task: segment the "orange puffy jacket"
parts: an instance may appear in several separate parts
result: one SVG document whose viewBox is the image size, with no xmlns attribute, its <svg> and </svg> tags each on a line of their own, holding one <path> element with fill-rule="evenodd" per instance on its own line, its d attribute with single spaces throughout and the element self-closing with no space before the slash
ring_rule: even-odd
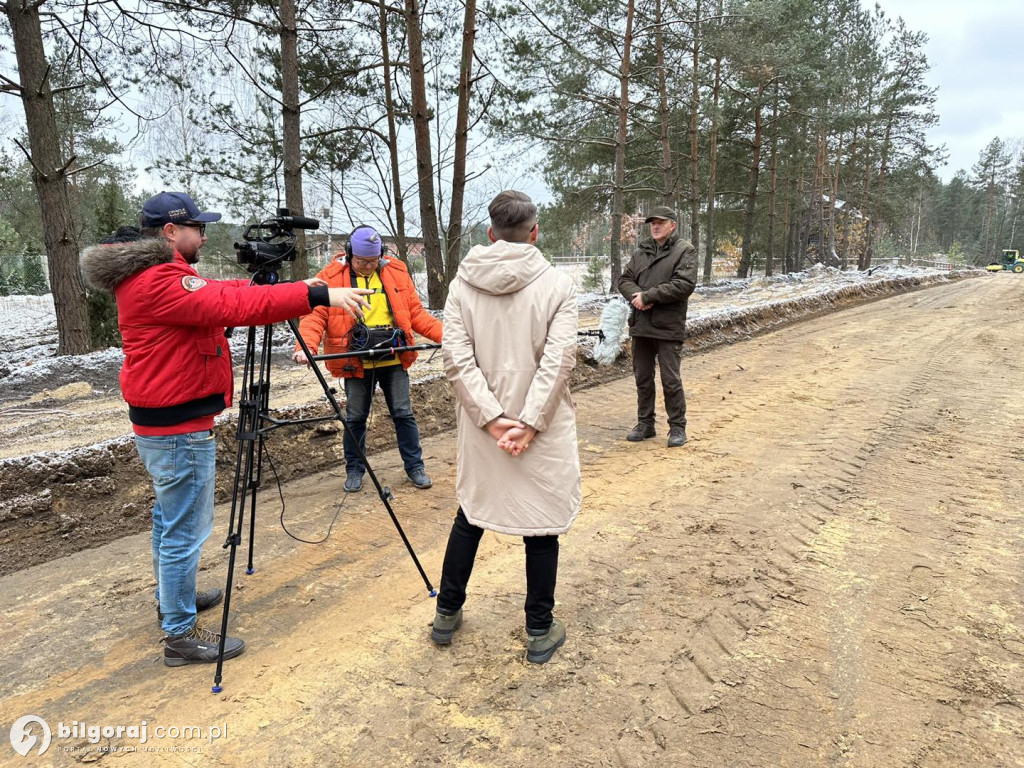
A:
<svg viewBox="0 0 1024 768">
<path fill-rule="evenodd" d="M 379 273 L 393 313 L 395 323 L 404 333 L 410 345 L 414 343 L 413 331 L 437 343 L 442 341 L 442 323 L 427 312 L 421 302 L 406 265 L 401 260 L 381 258 Z M 301 336 L 315 355 L 323 342 L 323 354 L 349 352 L 350 332 L 356 320 L 341 308 L 318 307 L 302 318 L 299 327 Z M 326 281 L 330 287 L 352 287 L 349 266 L 342 261 L 344 255 L 340 253 L 317 276 Z M 363 377 L 364 370 L 360 357 L 326 360 L 328 370 L 337 377 Z M 417 358 L 417 352 L 400 353 L 399 358 L 403 367 L 407 370 Z M 297 343 L 295 350 L 302 349 Z"/>
</svg>

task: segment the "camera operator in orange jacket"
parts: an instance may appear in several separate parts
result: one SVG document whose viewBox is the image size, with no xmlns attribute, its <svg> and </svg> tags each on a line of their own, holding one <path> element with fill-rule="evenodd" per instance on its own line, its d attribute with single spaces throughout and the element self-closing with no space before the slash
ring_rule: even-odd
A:
<svg viewBox="0 0 1024 768">
<path fill-rule="evenodd" d="M 442 338 L 442 323 L 428 313 L 422 304 L 405 263 L 386 257 L 381 236 L 370 226 L 359 226 L 352 232 L 344 253 L 337 254 L 334 260 L 317 275 L 331 287 L 355 287 L 376 290 L 368 299 L 371 307 L 362 322 L 341 311 L 319 306 L 300 320 L 300 334 L 312 352 L 323 346 L 323 354 L 351 352 L 367 348 L 367 339 L 372 337 L 374 347 L 396 347 L 414 344 L 413 331 L 438 344 Z M 410 381 L 407 370 L 417 358 L 415 350 L 382 357 L 352 357 L 326 361 L 328 370 L 344 382 L 347 427 L 344 439 L 347 475 L 345 485 L 346 492 L 360 491 L 365 470 L 364 462 L 366 425 L 375 388 L 379 384 L 395 426 L 398 446 L 408 478 L 419 489 L 431 488 L 432 483 L 424 468 L 417 424 L 411 405 Z M 292 360 L 301 364 L 310 362 L 297 344 Z"/>
</svg>

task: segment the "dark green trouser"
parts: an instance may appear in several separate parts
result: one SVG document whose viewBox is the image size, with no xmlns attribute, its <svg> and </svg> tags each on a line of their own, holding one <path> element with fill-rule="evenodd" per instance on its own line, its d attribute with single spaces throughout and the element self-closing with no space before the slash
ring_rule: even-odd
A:
<svg viewBox="0 0 1024 768">
<path fill-rule="evenodd" d="M 686 427 L 686 408 L 685 395 L 680 373 L 680 360 L 682 348 L 682 342 L 643 337 L 632 337 L 633 367 L 637 387 L 638 405 L 638 422 L 653 425 L 655 421 L 655 357 L 658 361 L 669 425 Z"/>
</svg>

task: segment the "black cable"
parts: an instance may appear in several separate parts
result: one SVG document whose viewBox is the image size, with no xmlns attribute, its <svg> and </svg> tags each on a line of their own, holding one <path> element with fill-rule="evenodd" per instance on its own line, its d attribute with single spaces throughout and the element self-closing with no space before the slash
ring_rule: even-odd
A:
<svg viewBox="0 0 1024 768">
<path fill-rule="evenodd" d="M 370 332 L 368 326 L 361 322 L 356 322 L 350 329 L 348 333 L 350 337 L 350 349 L 357 350 L 365 349 L 369 341 Z"/>
<path fill-rule="evenodd" d="M 282 530 L 292 539 L 305 544 L 317 545 L 325 543 L 329 538 L 340 514 L 346 500 L 348 494 L 343 495 L 341 501 L 338 503 L 336 511 L 327 532 L 323 538 L 319 540 L 307 540 L 299 537 L 291 533 L 287 528 L 285 520 L 286 503 L 283 496 L 283 490 L 281 481 L 266 443 L 264 441 L 263 446 L 263 452 L 269 464 L 274 476 L 281 503 L 281 511 L 279 519 Z"/>
</svg>

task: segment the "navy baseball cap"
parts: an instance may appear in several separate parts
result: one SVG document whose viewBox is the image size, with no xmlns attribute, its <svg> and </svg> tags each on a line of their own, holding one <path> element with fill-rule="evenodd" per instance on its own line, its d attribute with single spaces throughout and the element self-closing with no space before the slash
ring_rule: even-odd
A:
<svg viewBox="0 0 1024 768">
<path fill-rule="evenodd" d="M 221 213 L 201 212 L 189 195 L 182 192 L 164 192 L 153 196 L 144 203 L 140 217 L 140 226 L 144 228 L 149 227 L 160 227 L 167 223 L 180 224 L 190 222 L 206 223 L 220 221 Z"/>
</svg>

